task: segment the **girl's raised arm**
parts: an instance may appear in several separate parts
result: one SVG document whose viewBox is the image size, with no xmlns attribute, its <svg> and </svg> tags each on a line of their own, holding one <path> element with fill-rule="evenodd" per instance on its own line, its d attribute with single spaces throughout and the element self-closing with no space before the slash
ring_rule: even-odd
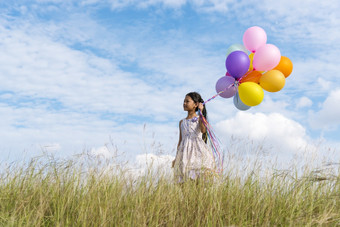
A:
<svg viewBox="0 0 340 227">
<path fill-rule="evenodd" d="M 202 119 L 201 118 L 201 114 L 199 117 L 200 129 L 203 134 L 206 133 L 206 128 L 204 124 L 203 123 Z M 199 109 L 202 114 L 203 112 L 204 107 L 203 103 L 199 103 L 198 106 Z"/>
</svg>

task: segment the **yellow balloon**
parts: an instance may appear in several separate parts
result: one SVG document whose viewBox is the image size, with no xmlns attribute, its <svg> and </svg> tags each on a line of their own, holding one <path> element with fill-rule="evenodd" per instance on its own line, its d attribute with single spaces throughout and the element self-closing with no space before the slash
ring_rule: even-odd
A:
<svg viewBox="0 0 340 227">
<path fill-rule="evenodd" d="M 259 83 L 262 88 L 267 91 L 271 92 L 275 92 L 279 91 L 284 87 L 285 83 L 285 76 L 281 71 L 277 70 L 270 70 L 262 75 Z"/>
<path fill-rule="evenodd" d="M 250 63 L 248 71 L 253 71 L 253 63 L 254 53 L 250 53 L 248 56 L 250 60 Z M 265 71 L 260 71 L 258 72 L 262 73 Z"/>
<path fill-rule="evenodd" d="M 250 53 L 248 57 L 249 57 L 250 61 L 250 63 L 248 71 L 252 71 L 253 69 L 253 61 L 254 53 Z"/>
<path fill-rule="evenodd" d="M 264 97 L 264 92 L 261 86 L 256 83 L 252 82 L 243 82 L 245 83 L 241 83 L 238 88 L 239 96 L 242 102 L 246 105 L 251 106 L 255 106 L 261 103 Z"/>
</svg>

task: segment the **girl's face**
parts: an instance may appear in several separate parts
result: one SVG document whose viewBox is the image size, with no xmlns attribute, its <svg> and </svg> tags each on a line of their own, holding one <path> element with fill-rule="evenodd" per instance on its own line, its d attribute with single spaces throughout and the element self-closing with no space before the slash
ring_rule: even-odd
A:
<svg viewBox="0 0 340 227">
<path fill-rule="evenodd" d="M 193 100 L 190 96 L 186 96 L 184 100 L 183 107 L 185 111 L 189 111 L 194 110 L 197 108 L 198 104 L 193 101 Z"/>
</svg>

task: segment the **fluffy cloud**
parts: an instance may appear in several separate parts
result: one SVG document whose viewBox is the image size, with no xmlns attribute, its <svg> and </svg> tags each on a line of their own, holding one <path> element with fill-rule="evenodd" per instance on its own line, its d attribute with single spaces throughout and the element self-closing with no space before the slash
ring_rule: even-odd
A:
<svg viewBox="0 0 340 227">
<path fill-rule="evenodd" d="M 168 155 L 161 155 L 150 153 L 148 154 L 143 154 L 137 155 L 135 161 L 125 166 L 127 169 L 126 173 L 130 175 L 131 177 L 136 178 L 134 177 L 144 176 L 148 174 L 156 179 L 161 176 L 172 176 L 173 170 L 172 172 L 171 164 L 174 159 L 174 156 Z"/>
<path fill-rule="evenodd" d="M 114 156 L 115 154 L 111 152 L 110 151 L 107 146 L 103 146 L 96 148 L 92 148 L 90 152 L 90 154 L 99 158 L 110 159 L 114 158 Z"/>
<path fill-rule="evenodd" d="M 174 159 L 174 157 L 170 155 L 158 155 L 150 153 L 151 154 L 147 154 L 137 155 L 136 158 L 136 164 L 143 167 L 148 166 L 154 166 L 152 167 L 159 169 L 157 168 L 171 167 L 171 161 L 175 160 Z"/>
<path fill-rule="evenodd" d="M 108 2 L 110 2 L 112 9 L 120 9 L 129 6 L 135 6 L 138 8 L 144 8 L 157 5 L 160 5 L 165 7 L 177 9 L 184 6 L 184 5 L 189 4 L 191 5 L 198 10 L 201 10 L 209 12 L 225 12 L 229 9 L 228 5 L 233 2 L 230 0 L 144 0 L 140 1 L 136 0 L 112 0 Z"/>
<path fill-rule="evenodd" d="M 322 104 L 320 110 L 314 113 L 311 113 L 310 118 L 310 123 L 314 128 L 325 129 L 335 129 L 339 126 L 340 122 L 340 89 L 335 90 L 331 91 L 329 95 Z"/>
<path fill-rule="evenodd" d="M 240 138 L 247 138 L 256 142 L 263 142 L 263 146 L 268 145 L 267 148 L 278 154 L 287 152 L 291 154 L 296 154 L 309 148 L 309 139 L 303 126 L 296 122 L 278 113 L 272 113 L 267 115 L 262 113 L 257 113 L 253 114 L 244 112 L 238 112 L 235 117 L 222 121 L 217 124 L 216 128 L 223 137 L 227 137 L 234 136 Z"/>
<path fill-rule="evenodd" d="M 327 80 L 323 78 L 318 78 L 317 80 L 317 84 L 320 85 L 321 89 L 324 91 L 329 91 L 330 87 L 331 89 L 332 83 L 332 82 Z"/>
<path fill-rule="evenodd" d="M 313 103 L 312 100 L 311 100 L 307 97 L 301 97 L 298 101 L 296 105 L 298 107 L 296 108 L 301 108 L 308 107 L 312 106 Z"/>
</svg>

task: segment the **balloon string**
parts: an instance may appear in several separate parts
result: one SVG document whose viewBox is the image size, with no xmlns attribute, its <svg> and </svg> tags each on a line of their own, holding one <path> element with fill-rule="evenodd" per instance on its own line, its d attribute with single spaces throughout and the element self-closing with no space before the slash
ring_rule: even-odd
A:
<svg viewBox="0 0 340 227">
<path fill-rule="evenodd" d="M 217 160 L 217 173 L 219 174 L 223 172 L 223 170 L 224 154 L 221 158 L 221 152 L 220 141 L 215 134 L 211 126 L 201 112 L 200 110 L 199 112 L 200 116 L 207 131 L 207 135 L 210 142 L 212 146 L 212 153 L 215 160 L 215 164 Z M 231 83 L 228 87 L 221 91 L 216 94 L 204 102 L 203 101 L 203 105 L 214 99 L 219 95 L 225 92 L 233 86 L 237 89 L 240 83 L 240 80 L 245 76 L 249 74 L 251 72 L 247 72 L 247 73 L 237 80 L 232 84 Z"/>
<path fill-rule="evenodd" d="M 233 86 L 235 86 L 237 88 L 239 84 L 239 81 L 235 81 L 234 83 L 228 86 L 228 87 L 221 91 L 216 94 L 204 102 L 203 101 L 203 105 L 210 101 L 214 99 L 219 95 L 225 92 L 230 88 Z"/>
<path fill-rule="evenodd" d="M 255 71 L 254 67 L 253 70 L 251 70 L 244 74 L 243 76 L 236 80 L 235 81 L 234 83 L 228 86 L 228 87 L 214 95 L 214 96 L 210 98 L 204 102 L 202 103 L 205 104 L 210 101 L 214 99 L 219 95 L 223 93 L 233 86 L 236 86 L 234 87 L 238 88 L 238 86 L 242 83 L 241 80 L 248 75 L 254 71 Z"/>
<path fill-rule="evenodd" d="M 216 163 L 217 161 L 216 169 L 217 167 L 217 171 L 214 171 L 218 174 L 220 174 L 223 172 L 223 168 L 224 154 L 222 158 L 220 150 L 221 150 L 219 143 L 220 143 L 218 138 L 217 137 L 214 133 L 211 126 L 201 112 L 200 110 L 199 113 L 204 125 L 205 125 L 207 131 L 207 135 L 211 145 L 212 145 L 212 154 Z"/>
<path fill-rule="evenodd" d="M 254 67 L 253 70 L 249 71 L 243 75 L 243 76 L 238 79 L 239 82 L 245 77 L 254 71 L 255 71 Z"/>
</svg>

